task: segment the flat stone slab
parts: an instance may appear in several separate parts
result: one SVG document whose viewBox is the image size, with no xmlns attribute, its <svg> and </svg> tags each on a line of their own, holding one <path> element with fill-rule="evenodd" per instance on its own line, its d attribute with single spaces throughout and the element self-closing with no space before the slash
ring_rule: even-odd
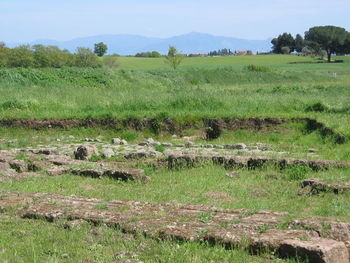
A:
<svg viewBox="0 0 350 263">
<path fill-rule="evenodd" d="M 125 168 L 123 169 L 105 169 L 101 168 L 93 169 L 84 169 L 76 168 L 78 169 L 73 169 L 69 170 L 72 174 L 76 175 L 93 177 L 94 178 L 109 177 L 117 180 L 128 181 L 148 182 L 151 180 L 150 177 L 146 176 L 144 170 L 140 169 Z"/>
<path fill-rule="evenodd" d="M 298 257 L 303 260 L 308 260 L 308 262 L 319 263 L 344 263 L 349 262 L 349 253 L 344 243 L 328 239 L 319 239 L 306 241 L 302 241 L 294 239 L 292 240 L 285 240 L 281 242 L 281 246 L 277 249 L 280 256 L 284 258 L 288 258 L 294 255 L 294 257 Z"/>
<path fill-rule="evenodd" d="M 43 218 L 49 221 L 54 221 L 58 219 L 75 220 L 83 220 L 95 223 L 102 223 L 119 228 L 123 231 L 130 233 L 142 233 L 148 237 L 200 242 L 207 241 L 211 243 L 224 245 L 229 248 L 233 248 L 237 246 L 246 246 L 252 252 L 268 249 L 277 253 L 281 257 L 299 257 L 317 263 L 349 263 L 349 252 L 346 244 L 350 239 L 348 235 L 340 236 L 335 235 L 330 238 L 322 238 L 317 230 L 284 230 L 278 228 L 288 214 L 283 212 L 263 211 L 253 212 L 244 209 L 236 210 L 228 210 L 206 205 L 159 204 L 146 202 L 118 200 L 109 201 L 41 193 L 10 192 L 12 193 L 0 193 L 0 212 L 12 208 L 16 208 L 23 218 Z M 317 222 L 322 225 L 322 221 L 320 218 Z M 350 226 L 350 222 L 342 224 Z"/>
</svg>

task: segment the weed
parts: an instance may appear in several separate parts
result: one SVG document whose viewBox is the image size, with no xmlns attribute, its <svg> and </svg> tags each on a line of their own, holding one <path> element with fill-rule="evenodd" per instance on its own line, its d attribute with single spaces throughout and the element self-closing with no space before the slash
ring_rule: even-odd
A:
<svg viewBox="0 0 350 263">
<path fill-rule="evenodd" d="M 312 172 L 312 169 L 306 166 L 298 165 L 294 165 L 289 167 L 284 170 L 284 173 L 287 174 L 289 180 L 302 180 L 306 178 L 308 174 Z"/>
<path fill-rule="evenodd" d="M 306 242 L 312 240 L 310 238 L 305 236 L 303 236 L 299 237 L 299 240 L 302 241 Z"/>
<path fill-rule="evenodd" d="M 94 208 L 100 210 L 108 210 L 109 208 L 107 203 L 101 203 L 96 205 L 95 204 Z"/>
<path fill-rule="evenodd" d="M 256 72 L 272 72 L 273 70 L 273 69 L 267 66 L 259 65 L 255 65 L 251 64 L 245 67 L 245 69 L 249 71 Z"/>
<path fill-rule="evenodd" d="M 130 223 L 139 221 L 139 219 L 138 218 L 130 217 L 130 219 L 129 217 L 127 221 L 130 222 Z"/>
<path fill-rule="evenodd" d="M 25 160 L 26 158 L 26 154 L 23 152 L 20 153 L 15 156 L 16 161 L 17 160 Z"/>
<path fill-rule="evenodd" d="M 155 150 L 162 153 L 166 150 L 166 147 L 161 145 L 157 145 L 159 146 L 155 146 Z"/>
<path fill-rule="evenodd" d="M 327 106 L 320 102 L 318 102 L 316 103 L 311 105 L 307 107 L 306 107 L 305 111 L 308 112 L 322 112 L 329 111 L 329 110 L 328 106 Z"/>
<path fill-rule="evenodd" d="M 127 130 L 122 132 L 121 131 L 120 137 L 125 140 L 129 142 L 133 142 L 135 140 L 139 137 L 139 133 L 136 132 L 131 130 Z"/>
<path fill-rule="evenodd" d="M 130 207 L 126 205 L 124 205 L 117 208 L 117 210 L 121 212 L 125 212 L 130 210 Z"/>
<path fill-rule="evenodd" d="M 210 213 L 206 212 L 202 212 L 198 214 L 197 217 L 200 222 L 204 223 L 208 223 L 210 222 L 212 217 Z"/>
<path fill-rule="evenodd" d="M 209 231 L 208 229 L 200 229 L 196 232 L 201 236 L 205 236 Z"/>
<path fill-rule="evenodd" d="M 259 226 L 255 229 L 261 233 L 263 233 L 269 230 L 270 228 L 268 226 L 265 225 Z"/>
<path fill-rule="evenodd" d="M 95 162 L 103 160 L 102 156 L 98 155 L 92 155 L 94 156 L 90 157 L 89 161 L 91 162 Z"/>
<path fill-rule="evenodd" d="M 332 229 L 330 224 L 325 222 L 321 222 L 322 230 L 321 232 L 322 236 L 326 238 L 330 236 L 329 235 Z"/>
</svg>

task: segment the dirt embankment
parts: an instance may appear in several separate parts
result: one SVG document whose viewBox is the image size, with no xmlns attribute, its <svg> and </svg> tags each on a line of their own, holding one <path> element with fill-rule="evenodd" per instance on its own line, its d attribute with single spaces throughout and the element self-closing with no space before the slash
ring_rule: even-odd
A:
<svg viewBox="0 0 350 263">
<path fill-rule="evenodd" d="M 222 131 L 227 130 L 233 131 L 241 129 L 254 130 L 269 130 L 274 129 L 285 123 L 292 122 L 302 122 L 306 123 L 306 130 L 310 132 L 318 130 L 323 137 L 331 136 L 337 144 L 345 143 L 346 139 L 344 135 L 338 133 L 324 124 L 313 119 L 305 118 L 286 119 L 280 118 L 224 118 L 202 119 L 180 122 L 171 118 L 129 118 L 125 119 L 109 118 L 87 118 L 85 119 L 14 119 L 0 120 L 0 127 L 23 128 L 40 130 L 58 128 L 64 129 L 77 128 L 102 128 L 119 130 L 128 129 L 132 129 L 136 131 L 150 130 L 155 133 L 166 132 L 180 134 L 186 129 L 192 128 L 205 131 L 207 139 L 214 139 L 220 137 Z"/>
</svg>

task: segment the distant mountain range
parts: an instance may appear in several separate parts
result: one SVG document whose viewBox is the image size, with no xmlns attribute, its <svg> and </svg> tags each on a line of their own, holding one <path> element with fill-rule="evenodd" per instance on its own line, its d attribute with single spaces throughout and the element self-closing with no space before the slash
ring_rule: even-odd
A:
<svg viewBox="0 0 350 263">
<path fill-rule="evenodd" d="M 95 43 L 104 42 L 108 47 L 108 54 L 116 53 L 122 55 L 133 55 L 140 52 L 152 51 L 156 51 L 166 55 L 169 45 L 174 45 L 183 53 L 207 53 L 211 51 L 226 48 L 233 50 L 251 50 L 254 52 L 267 52 L 271 50 L 271 39 L 263 40 L 249 40 L 230 37 L 215 36 L 213 35 L 193 32 L 191 33 L 168 38 L 155 38 L 136 35 L 128 35 L 124 34 L 114 35 L 100 35 L 74 39 L 67 41 L 63 41 L 47 40 L 43 39 L 34 41 L 27 44 L 34 45 L 32 44 L 55 45 L 63 49 L 67 49 L 73 53 L 77 47 L 86 47 L 93 48 Z M 13 47 L 24 43 L 11 43 L 7 46 Z"/>
</svg>

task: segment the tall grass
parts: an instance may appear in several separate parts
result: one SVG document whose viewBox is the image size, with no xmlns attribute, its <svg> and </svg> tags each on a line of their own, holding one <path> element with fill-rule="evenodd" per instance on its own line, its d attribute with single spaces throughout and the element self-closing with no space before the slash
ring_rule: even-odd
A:
<svg viewBox="0 0 350 263">
<path fill-rule="evenodd" d="M 152 117 L 161 115 L 179 118 L 226 117 L 311 117 L 327 122 L 330 126 L 338 128 L 342 132 L 347 132 L 346 123 L 349 123 L 348 115 L 350 88 L 350 79 L 348 74 L 350 70 L 350 64 L 344 63 L 338 77 L 334 78 L 331 72 L 335 70 L 334 65 L 320 64 L 306 65 L 287 65 L 254 66 L 254 68 L 274 70 L 246 70 L 243 66 L 189 67 L 175 71 L 170 69 L 136 70 L 115 70 L 80 68 L 42 69 L 0 69 L 0 118 L 58 118 L 111 117 Z M 327 106 L 331 110 L 320 112 L 310 110 L 317 102 Z"/>
</svg>

